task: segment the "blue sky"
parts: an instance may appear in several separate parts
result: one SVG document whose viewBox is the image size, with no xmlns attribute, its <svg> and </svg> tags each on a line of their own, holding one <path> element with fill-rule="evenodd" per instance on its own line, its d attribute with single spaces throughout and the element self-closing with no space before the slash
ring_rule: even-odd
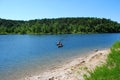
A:
<svg viewBox="0 0 120 80">
<path fill-rule="evenodd" d="M 34 19 L 51 18 L 68 17 L 92 17 L 107 18 L 115 21 L 120 22 L 120 0 L 0 0 L 0 18 L 10 19 L 19 20 L 27 20 Z"/>
</svg>

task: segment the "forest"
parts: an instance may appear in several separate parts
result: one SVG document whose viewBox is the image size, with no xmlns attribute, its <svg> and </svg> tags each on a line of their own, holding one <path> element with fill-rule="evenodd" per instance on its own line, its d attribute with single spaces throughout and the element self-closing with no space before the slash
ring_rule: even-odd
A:
<svg viewBox="0 0 120 80">
<path fill-rule="evenodd" d="M 76 33 L 80 34 L 89 33 L 119 33 L 120 31 L 120 23 L 119 23 L 115 21 L 113 21 L 109 19 L 103 18 L 87 17 L 69 17 L 67 18 L 59 18 L 45 19 L 47 18 L 43 19 L 38 19 L 25 21 L 21 20 L 15 20 L 1 19 L 0 17 L 0 34 L 72 34 Z"/>
</svg>

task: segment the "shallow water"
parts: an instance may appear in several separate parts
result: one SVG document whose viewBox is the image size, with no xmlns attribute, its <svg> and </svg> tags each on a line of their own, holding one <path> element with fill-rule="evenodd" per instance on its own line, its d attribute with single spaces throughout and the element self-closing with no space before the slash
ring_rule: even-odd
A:
<svg viewBox="0 0 120 80">
<path fill-rule="evenodd" d="M 62 64 L 63 62 L 79 55 L 84 55 L 84 54 L 94 50 L 95 49 L 99 49 L 110 48 L 113 43 L 118 40 L 120 40 L 120 34 L 115 34 L 115 33 L 113 34 L 74 34 L 56 35 L 0 35 L 0 80 L 11 80 L 16 79 L 22 76 L 32 74 L 34 71 L 34 74 L 40 72 L 44 71 L 44 70 L 56 65 L 56 64 L 60 63 Z M 56 42 L 60 40 L 61 40 L 64 46 L 65 47 L 59 48 L 57 48 L 56 43 Z"/>
</svg>

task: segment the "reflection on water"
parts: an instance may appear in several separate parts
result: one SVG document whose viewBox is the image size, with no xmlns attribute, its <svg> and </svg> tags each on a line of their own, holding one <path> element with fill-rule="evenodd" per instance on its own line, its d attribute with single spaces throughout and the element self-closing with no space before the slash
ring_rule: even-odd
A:
<svg viewBox="0 0 120 80">
<path fill-rule="evenodd" d="M 120 34 L 68 34 L 64 35 L 0 35 L 0 79 L 5 80 L 11 80 L 14 78 L 20 77 L 26 74 L 34 72 L 42 72 L 42 70 L 49 68 L 54 65 L 61 62 L 61 64 L 65 61 L 78 55 L 83 55 L 83 54 L 88 52 L 97 48 L 98 49 L 109 48 L 116 40 L 120 40 Z M 56 43 L 58 41 L 62 41 L 62 42 L 64 46 L 63 48 L 57 48 Z"/>
</svg>

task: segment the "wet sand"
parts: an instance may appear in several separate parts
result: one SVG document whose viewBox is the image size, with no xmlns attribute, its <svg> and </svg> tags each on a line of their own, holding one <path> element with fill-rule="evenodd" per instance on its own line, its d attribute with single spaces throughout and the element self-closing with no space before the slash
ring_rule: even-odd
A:
<svg viewBox="0 0 120 80">
<path fill-rule="evenodd" d="M 37 75 L 28 75 L 24 78 L 18 80 L 84 80 L 83 75 L 85 74 L 89 75 L 87 71 L 90 70 L 94 70 L 96 66 L 99 66 L 105 63 L 106 61 L 107 56 L 110 52 L 110 50 L 108 49 L 104 49 L 106 50 L 96 50 L 92 53 L 88 55 L 83 57 L 77 58 L 71 61 L 66 63 L 66 64 L 63 65 L 58 67 L 54 67 L 44 72 Z"/>
</svg>

